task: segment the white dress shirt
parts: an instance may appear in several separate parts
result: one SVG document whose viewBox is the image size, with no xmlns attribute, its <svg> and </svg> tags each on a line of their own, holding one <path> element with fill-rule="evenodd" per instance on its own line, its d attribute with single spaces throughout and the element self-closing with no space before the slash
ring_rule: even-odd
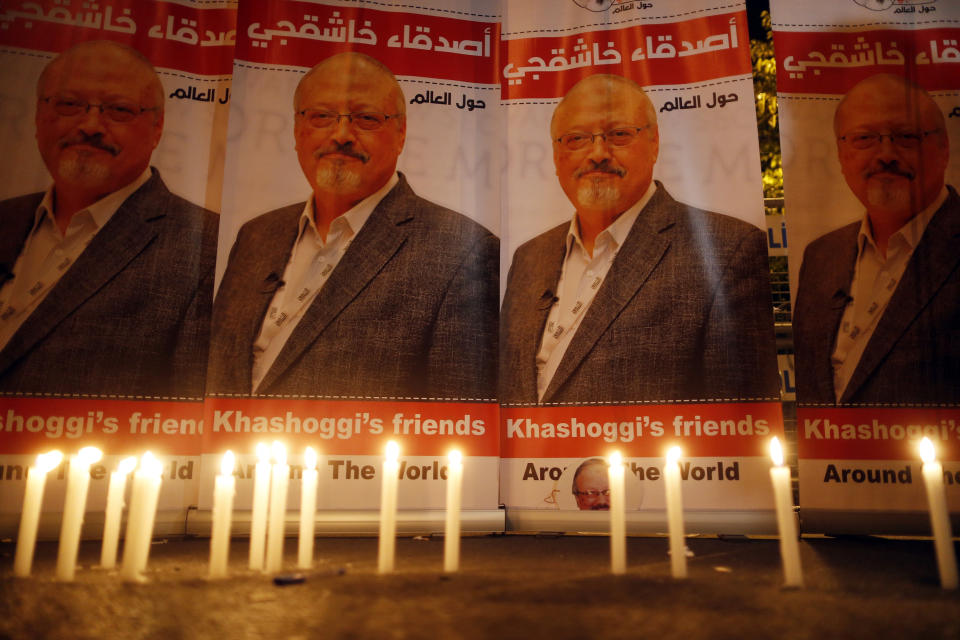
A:
<svg viewBox="0 0 960 640">
<path fill-rule="evenodd" d="M 0 349 L 4 348 L 12 337 L 82 253 L 96 235 L 107 223 L 125 201 L 152 176 L 148 167 L 136 180 L 72 215 L 64 234 L 61 232 L 54 218 L 54 186 L 49 187 L 36 211 L 33 225 L 13 268 L 13 277 L 0 287 Z"/>
<path fill-rule="evenodd" d="M 858 235 L 858 252 L 850 293 L 851 298 L 844 309 L 831 358 L 834 378 L 834 388 L 837 401 L 841 398 L 865 350 L 905 271 L 911 257 L 933 215 L 942 205 L 948 194 L 945 186 L 937 199 L 927 208 L 890 236 L 885 256 L 881 253 L 874 240 L 869 219 L 865 214 Z"/>
<path fill-rule="evenodd" d="M 260 332 L 253 347 L 252 388 L 256 390 L 294 330 L 336 267 L 352 241 L 379 203 L 398 182 L 396 171 L 384 186 L 332 221 L 325 241 L 321 238 L 315 222 L 313 197 L 309 198 L 299 219 L 299 232 L 282 277 L 283 285 L 277 289 L 265 315 Z"/>
<path fill-rule="evenodd" d="M 656 191 L 656 183 L 652 182 L 642 197 L 599 234 L 595 240 L 592 255 L 585 249 L 581 239 L 576 215 L 573 216 L 567 236 L 567 247 L 555 300 L 550 310 L 536 359 L 537 373 L 538 398 L 542 399 L 567 349 L 581 322 L 641 211 Z"/>
</svg>

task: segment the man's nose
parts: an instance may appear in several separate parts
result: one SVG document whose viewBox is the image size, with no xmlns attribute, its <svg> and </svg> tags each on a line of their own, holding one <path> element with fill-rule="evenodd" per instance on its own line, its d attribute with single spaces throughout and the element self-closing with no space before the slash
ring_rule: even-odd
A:
<svg viewBox="0 0 960 640">
<path fill-rule="evenodd" d="M 605 139 L 602 135 L 595 135 L 589 147 L 589 150 L 587 158 L 596 163 L 598 163 L 608 159 L 611 157 L 610 149 Z"/>
<path fill-rule="evenodd" d="M 341 116 L 333 126 L 331 138 L 339 144 L 356 141 L 355 131 L 349 116 Z"/>
<path fill-rule="evenodd" d="M 80 121 L 78 124 L 79 129 L 89 135 L 92 134 L 105 132 L 105 122 L 106 117 L 101 106 L 97 105 L 90 105 L 85 112 L 80 117 Z"/>
</svg>

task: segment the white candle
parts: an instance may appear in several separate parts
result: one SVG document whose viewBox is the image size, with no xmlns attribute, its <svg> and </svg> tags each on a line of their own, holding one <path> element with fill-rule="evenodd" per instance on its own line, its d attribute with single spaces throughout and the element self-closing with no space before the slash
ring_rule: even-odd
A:
<svg viewBox="0 0 960 640">
<path fill-rule="evenodd" d="M 38 455 L 35 464 L 28 469 L 14 562 L 14 576 L 25 577 L 30 576 L 46 478 L 48 473 L 59 465 L 63 457 L 59 451 L 53 451 Z"/>
<path fill-rule="evenodd" d="M 272 453 L 274 460 L 272 471 L 267 538 L 266 565 L 265 571 L 271 573 L 279 572 L 283 565 L 283 551 L 287 493 L 289 481 L 289 466 L 286 461 L 286 451 L 284 445 L 278 441 L 273 441 L 272 446 Z"/>
<path fill-rule="evenodd" d="M 611 571 L 616 575 L 623 575 L 626 571 L 626 556 L 625 497 L 624 465 L 620 452 L 615 452 L 610 456 L 608 474 L 610 529 Z"/>
<path fill-rule="evenodd" d="M 144 581 L 143 573 L 147 566 L 163 471 L 163 466 L 148 450 L 141 458 L 139 467 L 134 476 L 121 566 L 121 576 L 127 581 Z"/>
<path fill-rule="evenodd" d="M 923 461 L 922 472 L 926 489 L 939 573 L 943 589 L 953 590 L 958 588 L 958 573 L 950 523 L 945 496 L 942 465 L 937 461 L 933 443 L 925 436 L 920 443 L 920 454 Z"/>
<path fill-rule="evenodd" d="M 667 453 L 664 471 L 670 554 L 671 558 L 671 568 L 673 577 L 678 579 L 687 577 L 687 563 L 685 550 L 683 513 L 679 459 L 682 454 L 680 447 L 673 446 Z"/>
<path fill-rule="evenodd" d="M 301 499 L 298 556 L 298 568 L 307 569 L 312 568 L 314 544 L 318 475 L 317 466 L 317 455 L 313 448 L 308 446 L 305 450 L 304 457 L 304 467 L 301 478 Z"/>
<path fill-rule="evenodd" d="M 101 554 L 101 567 L 105 569 L 113 569 L 116 565 L 116 561 L 120 528 L 124 503 L 124 495 L 128 476 L 136 466 L 137 462 L 136 457 L 128 457 L 121 461 L 116 471 L 111 473 L 108 488 Z"/>
<path fill-rule="evenodd" d="M 250 542 L 249 555 L 249 569 L 257 571 L 262 570 L 264 566 L 265 548 L 265 541 L 269 500 L 271 467 L 269 462 L 270 450 L 266 444 L 260 442 L 256 447 L 258 462 L 255 468 L 255 477 L 252 504 Z"/>
<path fill-rule="evenodd" d="M 783 465 L 784 458 L 781 446 L 777 438 L 773 437 L 770 444 L 770 454 L 774 465 L 770 470 L 770 475 L 773 488 L 780 543 L 780 548 L 784 577 L 784 586 L 789 587 L 802 587 L 803 583 L 796 526 L 793 505 L 790 468 Z"/>
<path fill-rule="evenodd" d="M 459 566 L 461 521 L 461 500 L 463 471 L 462 456 L 459 450 L 453 450 L 448 455 L 446 498 L 446 515 L 444 545 L 444 571 L 449 573 L 457 571 Z"/>
<path fill-rule="evenodd" d="M 227 577 L 232 511 L 235 492 L 235 478 L 233 474 L 235 459 L 234 454 L 229 450 L 222 456 L 221 467 L 221 472 L 215 479 L 210 550 L 210 559 L 209 578 L 215 579 Z"/>
<path fill-rule="evenodd" d="M 383 574 L 392 572 L 394 568 L 398 482 L 399 465 L 398 460 L 399 448 L 395 441 L 389 441 L 386 446 L 386 453 L 382 467 L 381 509 L 380 520 L 378 558 L 378 573 Z"/>
<path fill-rule="evenodd" d="M 75 578 L 76 563 L 90 480 L 90 466 L 102 458 L 102 452 L 95 447 L 84 447 L 76 454 L 70 457 L 69 464 L 65 499 L 62 517 L 57 559 L 56 574 L 58 580 L 71 581 Z"/>
</svg>

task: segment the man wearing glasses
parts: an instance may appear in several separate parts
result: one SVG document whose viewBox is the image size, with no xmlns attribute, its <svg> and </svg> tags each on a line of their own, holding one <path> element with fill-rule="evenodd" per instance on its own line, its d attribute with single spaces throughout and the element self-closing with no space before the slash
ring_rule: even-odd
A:
<svg viewBox="0 0 960 640">
<path fill-rule="evenodd" d="M 595 74 L 574 85 L 555 109 L 550 126 L 557 177 L 575 212 L 571 220 L 518 247 L 514 256 L 502 310 L 501 402 L 515 403 L 621 403 L 778 397 L 778 391 L 765 238 L 760 229 L 734 218 L 698 210 L 675 201 L 652 175 L 660 144 L 655 109 L 641 87 L 626 78 Z"/>
<path fill-rule="evenodd" d="M 866 210 L 861 219 L 812 241 L 804 253 L 794 316 L 794 336 L 798 401 L 823 404 L 960 402 L 960 200 L 955 189 L 944 182 L 950 154 L 944 115 L 926 92 L 898 76 L 882 74 L 865 79 L 850 89 L 835 111 L 834 124 L 840 167 L 848 186 Z"/>
<path fill-rule="evenodd" d="M 489 399 L 495 396 L 499 239 L 475 222 L 417 196 L 395 167 L 406 135 L 405 99 L 392 73 L 383 64 L 363 54 L 345 53 L 328 58 L 306 73 L 294 94 L 296 153 L 314 197 L 305 202 L 267 213 L 245 224 L 238 234 L 215 302 L 209 383 L 212 393 L 400 398 Z"/>
<path fill-rule="evenodd" d="M 216 245 L 217 216 L 170 193 L 149 161 L 161 137 L 164 123 L 164 91 L 148 59 L 129 47 L 108 41 L 90 41 L 74 46 L 50 62 L 42 73 L 37 86 L 36 135 L 39 152 L 54 182 L 47 191 L 0 202 L 0 391 L 24 394 L 167 396 L 203 397 Z"/>
</svg>

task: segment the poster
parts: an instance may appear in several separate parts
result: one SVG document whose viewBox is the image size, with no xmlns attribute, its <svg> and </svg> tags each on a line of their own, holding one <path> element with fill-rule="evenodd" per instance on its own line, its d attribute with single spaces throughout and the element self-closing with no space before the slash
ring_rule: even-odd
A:
<svg viewBox="0 0 960 640">
<path fill-rule="evenodd" d="M 0 14 L 0 75 L 6 88 L 2 98 L 4 159 L 0 163 L 0 284 L 0 452 L 0 529 L 12 531 L 18 519 L 26 469 L 39 453 L 56 447 L 69 456 L 85 445 L 99 446 L 106 455 L 92 470 L 89 510 L 103 510 L 107 475 L 124 456 L 151 450 L 165 467 L 157 531 L 181 530 L 187 506 L 196 502 L 207 344 L 210 316 L 226 120 L 235 34 L 235 2 L 192 4 L 119 0 L 97 3 L 61 0 L 5 3 Z M 49 480 L 40 535 L 55 533 L 65 485 L 63 464 Z M 99 526 L 95 516 L 87 520 L 88 527 Z"/>
<path fill-rule="evenodd" d="M 257 442 L 284 441 L 294 461 L 308 444 L 319 452 L 321 529 L 350 521 L 361 530 L 374 530 L 369 515 L 379 508 L 380 472 L 385 444 L 392 438 L 401 446 L 400 518 L 442 519 L 447 453 L 455 446 L 465 455 L 464 508 L 487 513 L 482 529 L 503 529 L 496 488 L 499 442 L 496 395 L 500 174 L 497 56 L 500 24 L 497 3 L 431 2 L 412 3 L 272 1 L 239 6 L 220 237 L 204 436 L 205 462 L 229 447 L 251 466 Z M 204 464 L 200 509 L 208 509 L 215 464 Z M 236 509 L 249 509 L 251 478 L 240 476 Z M 295 509 L 297 494 L 292 490 L 287 504 Z"/>
<path fill-rule="evenodd" d="M 501 316 L 500 392 L 502 427 L 501 495 L 512 527 L 555 530 L 605 528 L 601 515 L 582 512 L 606 509 L 605 486 L 591 481 L 613 449 L 619 449 L 633 473 L 627 498 L 632 531 L 663 527 L 662 458 L 670 444 L 685 449 L 685 497 L 695 530 L 770 528 L 771 503 L 763 451 L 770 436 L 782 433 L 767 262 L 767 226 L 762 202 L 746 16 L 743 6 L 702 2 L 570 2 L 510 4 L 505 9 L 502 42 L 502 99 L 509 161 L 505 181 L 502 272 L 507 274 Z"/>
<path fill-rule="evenodd" d="M 957 5 L 942 1 L 771 3 L 778 63 L 778 87 L 784 168 L 785 207 L 790 227 L 790 262 L 795 356 L 801 513 L 807 530 L 928 532 L 917 445 L 922 436 L 931 438 L 944 465 L 947 499 L 954 515 L 960 508 L 955 474 L 960 453 L 956 428 L 960 371 L 955 335 L 960 315 L 960 281 L 956 248 L 958 168 L 955 149 L 960 128 L 958 90 Z"/>
</svg>

